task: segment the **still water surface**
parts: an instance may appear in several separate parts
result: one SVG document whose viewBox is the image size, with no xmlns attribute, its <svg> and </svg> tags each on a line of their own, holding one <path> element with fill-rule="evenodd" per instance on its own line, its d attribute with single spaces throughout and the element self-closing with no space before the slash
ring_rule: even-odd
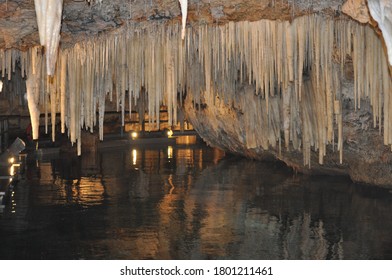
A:
<svg viewBox="0 0 392 280">
<path fill-rule="evenodd" d="M 84 153 L 81 158 L 64 155 L 60 158 L 29 162 L 25 175 L 25 180 L 20 181 L 0 218 L 0 259 L 392 259 L 392 195 L 388 190 L 356 185 L 342 177 L 307 177 L 293 174 L 281 166 L 225 156 L 220 152 L 202 145 L 182 146 L 168 146 L 102 150 L 96 153 Z"/>
</svg>

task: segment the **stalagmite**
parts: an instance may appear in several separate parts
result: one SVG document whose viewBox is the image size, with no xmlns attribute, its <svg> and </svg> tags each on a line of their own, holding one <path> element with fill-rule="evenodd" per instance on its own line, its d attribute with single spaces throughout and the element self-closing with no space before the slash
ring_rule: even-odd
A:
<svg viewBox="0 0 392 280">
<path fill-rule="evenodd" d="M 46 56 L 47 74 L 52 76 L 54 74 L 57 56 L 58 49 L 60 38 L 61 16 L 62 14 L 63 0 L 34 0 L 37 19 L 40 41 L 41 45 L 45 46 Z"/>
</svg>

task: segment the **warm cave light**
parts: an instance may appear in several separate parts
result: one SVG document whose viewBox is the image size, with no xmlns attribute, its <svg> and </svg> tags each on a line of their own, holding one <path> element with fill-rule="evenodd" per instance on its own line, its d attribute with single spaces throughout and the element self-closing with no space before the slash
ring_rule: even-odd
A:
<svg viewBox="0 0 392 280">
<path fill-rule="evenodd" d="M 170 128 L 167 132 L 167 136 L 170 138 L 171 136 L 172 138 L 173 132 Z"/>
<path fill-rule="evenodd" d="M 174 158 L 173 157 L 173 147 L 172 146 L 168 146 L 167 153 L 168 159 Z"/>
<path fill-rule="evenodd" d="M 8 160 L 9 163 L 13 164 L 15 162 L 15 158 L 14 157 L 10 157 Z"/>
<path fill-rule="evenodd" d="M 134 131 L 131 133 L 131 135 L 132 139 L 136 139 L 138 137 L 138 133 Z"/>
<path fill-rule="evenodd" d="M 137 161 L 137 151 L 138 150 L 134 149 L 132 151 L 132 164 L 135 165 L 136 165 Z"/>
<path fill-rule="evenodd" d="M 2 92 L 3 84 L 3 83 L 0 79 L 0 92 Z"/>
<path fill-rule="evenodd" d="M 10 175 L 10 176 L 14 176 L 15 174 L 15 168 L 13 164 L 10 168 L 10 173 L 9 171 Z"/>
</svg>

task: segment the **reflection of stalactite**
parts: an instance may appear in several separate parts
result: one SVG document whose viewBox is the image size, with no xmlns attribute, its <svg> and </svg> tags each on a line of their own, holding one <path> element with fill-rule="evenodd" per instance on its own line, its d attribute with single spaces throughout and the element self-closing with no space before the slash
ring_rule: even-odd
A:
<svg viewBox="0 0 392 280">
<path fill-rule="evenodd" d="M 384 121 L 384 144 L 392 145 L 392 98 L 390 98 L 391 80 L 382 46 L 371 28 L 348 21 L 336 21 L 313 15 L 295 19 L 292 23 L 264 20 L 253 22 L 230 22 L 226 25 L 212 26 L 201 25 L 188 30 L 183 43 L 180 34 L 181 27 L 176 25 L 130 24 L 116 33 L 88 39 L 69 48 L 60 50 L 53 78 L 38 77 L 42 101 L 41 105 L 53 115 L 60 110 L 62 131 L 67 127 L 71 142 L 77 143 L 80 155 L 80 129 L 85 128 L 91 131 L 98 123 L 100 139 L 103 140 L 103 122 L 106 98 L 116 102 L 118 110 L 122 112 L 123 124 L 125 109 L 139 104 L 141 100 L 145 101 L 150 122 L 159 122 L 160 105 L 167 105 L 170 125 L 177 122 L 178 93 L 187 92 L 188 96 L 193 96 L 195 108 L 212 110 L 220 104 L 233 104 L 234 108 L 244 115 L 244 122 L 240 124 L 243 141 L 248 148 L 279 148 L 283 142 L 287 149 L 303 150 L 304 164 L 309 166 L 311 149 L 319 152 L 319 161 L 322 165 L 329 144 L 333 144 L 336 137 L 342 159 L 343 144 L 340 77 L 347 55 L 352 55 L 354 64 L 354 99 L 356 107 L 360 109 L 361 99 L 369 97 L 373 108 L 375 126 L 383 127 L 379 122 Z M 19 58 L 23 69 L 29 69 L 33 59 L 30 54 L 0 50 L 0 68 L 3 75 L 10 75 L 12 67 Z"/>
<path fill-rule="evenodd" d="M 175 187 L 173 183 L 173 176 L 174 175 L 170 174 L 168 180 L 168 182 L 171 188 L 170 189 L 169 194 L 171 195 L 173 192 L 175 188 Z"/>
<path fill-rule="evenodd" d="M 290 222 L 291 226 L 287 228 L 284 234 L 285 237 L 283 241 L 283 255 L 285 259 L 327 259 L 328 251 L 328 243 L 325 237 L 326 234 L 323 223 L 321 220 L 315 223 L 313 222 L 310 213 L 304 213 L 291 221 Z"/>
</svg>

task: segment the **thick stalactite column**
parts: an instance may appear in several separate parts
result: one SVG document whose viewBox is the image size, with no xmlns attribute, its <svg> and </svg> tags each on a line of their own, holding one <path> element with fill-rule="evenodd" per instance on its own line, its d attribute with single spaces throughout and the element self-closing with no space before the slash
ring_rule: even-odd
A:
<svg viewBox="0 0 392 280">
<path fill-rule="evenodd" d="M 387 47 L 389 64 L 392 65 L 392 4 L 390 0 L 368 0 L 368 4 L 370 12 L 372 16 L 377 22 L 384 38 L 385 43 Z"/>
<path fill-rule="evenodd" d="M 179 0 L 181 6 L 182 20 L 182 26 L 181 37 L 183 41 L 185 37 L 186 20 L 187 18 L 187 10 L 188 4 L 187 0 Z"/>
<path fill-rule="evenodd" d="M 54 73 L 56 62 L 57 54 L 60 38 L 61 17 L 62 13 L 63 4 L 63 0 L 35 0 L 35 7 L 41 45 L 45 46 L 46 52 L 46 56 L 47 74 L 52 76 Z"/>
</svg>

